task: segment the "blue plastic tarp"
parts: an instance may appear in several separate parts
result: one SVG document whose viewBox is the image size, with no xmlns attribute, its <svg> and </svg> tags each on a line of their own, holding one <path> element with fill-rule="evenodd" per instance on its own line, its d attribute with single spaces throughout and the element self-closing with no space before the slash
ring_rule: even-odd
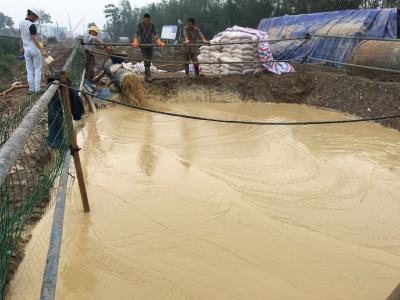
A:
<svg viewBox="0 0 400 300">
<path fill-rule="evenodd" d="M 286 15 L 281 17 L 267 18 L 262 20 L 256 29 L 264 31 L 268 34 L 269 39 L 302 38 L 297 40 L 270 42 L 270 47 L 275 60 L 302 60 L 305 56 L 305 37 L 307 33 L 312 34 L 337 36 L 397 39 L 397 8 L 387 9 L 349 10 L 297 15 Z M 306 57 L 322 59 L 346 63 L 352 49 L 363 40 L 335 38 L 315 37 L 311 36 L 308 41 Z"/>
</svg>

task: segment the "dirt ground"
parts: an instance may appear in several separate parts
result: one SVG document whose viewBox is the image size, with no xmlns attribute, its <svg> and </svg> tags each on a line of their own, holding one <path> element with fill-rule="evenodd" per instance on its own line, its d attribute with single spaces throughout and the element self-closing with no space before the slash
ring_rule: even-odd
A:
<svg viewBox="0 0 400 300">
<path fill-rule="evenodd" d="M 180 52 L 173 52 L 162 51 L 155 54 L 155 66 L 168 72 L 164 73 L 153 73 L 153 82 L 143 82 L 144 92 L 150 94 L 156 94 L 164 96 L 166 101 L 181 89 L 189 89 L 194 90 L 198 87 L 205 87 L 220 92 L 234 92 L 244 101 L 252 101 L 301 104 L 329 110 L 336 110 L 360 118 L 371 118 L 400 115 L 400 93 L 400 75 L 387 75 L 372 79 L 361 76 L 349 76 L 344 68 L 340 68 L 324 65 L 308 65 L 294 64 L 295 73 L 277 75 L 267 72 L 254 75 L 211 75 L 203 74 L 198 80 L 192 77 L 188 79 L 184 78 L 184 74 L 176 71 L 184 69 L 182 64 L 175 65 L 166 63 L 164 61 L 180 60 Z M 0 112 L 14 112 L 20 103 L 27 100 L 27 88 L 20 88 L 0 96 Z M 48 45 L 49 52 L 55 59 L 52 69 L 61 69 L 71 51 L 73 43 Z M 17 249 L 10 266 L 8 281 L 23 258 L 23 252 Z M 377 121 L 384 126 L 400 130 L 400 118 L 390 118 Z M 129 57 L 136 57 L 140 60 L 139 50 L 130 48 L 127 52 Z M 104 57 L 97 57 L 98 69 L 104 61 Z M 21 78 L 8 78 L 10 84 Z M 7 76 L 2 74 L 2 82 L 5 83 Z M 21 83 L 26 84 L 22 78 Z"/>
<path fill-rule="evenodd" d="M 319 108 L 340 111 L 361 118 L 371 118 L 396 115 L 400 115 L 400 104 L 398 96 L 400 92 L 400 75 L 386 75 L 371 79 L 361 76 L 349 76 L 344 68 L 321 65 L 311 65 L 293 64 L 296 72 L 278 75 L 267 72 L 254 75 L 205 75 L 198 79 L 185 79 L 182 73 L 176 71 L 184 69 L 182 64 L 170 64 L 165 62 L 182 60 L 179 51 L 172 52 L 163 50 L 154 54 L 154 65 L 168 73 L 153 73 L 153 83 L 143 82 L 145 93 L 165 95 L 166 99 L 180 89 L 185 88 L 195 89 L 198 85 L 222 92 L 233 92 L 238 94 L 243 101 L 254 101 L 303 104 Z M 71 50 L 71 44 L 60 43 L 48 46 L 50 53 L 55 59 L 52 68 L 61 69 Z M 26 89 L 18 89 L 0 97 L 0 109 L 13 108 L 26 99 Z M 392 118 L 376 121 L 383 125 L 400 130 L 400 118 Z M 140 60 L 140 51 L 127 46 L 128 56 Z M 104 60 L 104 56 L 98 56 L 96 60 L 99 69 Z"/>
</svg>

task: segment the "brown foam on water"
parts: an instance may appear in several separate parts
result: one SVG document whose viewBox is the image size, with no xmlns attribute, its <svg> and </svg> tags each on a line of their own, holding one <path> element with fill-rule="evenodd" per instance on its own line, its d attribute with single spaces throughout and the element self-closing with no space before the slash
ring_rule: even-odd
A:
<svg viewBox="0 0 400 300">
<path fill-rule="evenodd" d="M 77 136 L 87 192 L 92 211 L 88 214 L 83 214 L 79 185 L 71 184 L 68 188 L 56 293 L 56 300 L 83 299 L 282 299 L 365 300 L 386 299 L 399 283 L 400 256 L 400 222 L 398 215 L 400 204 L 399 133 L 374 123 L 353 123 L 349 125 L 289 126 L 266 126 L 218 123 L 164 116 L 133 110 L 118 105 L 114 108 L 101 111 L 97 117 L 89 116 L 86 123 Z M 168 98 L 163 95 L 146 94 L 146 104 L 183 114 L 230 120 L 285 120 L 309 121 L 345 119 L 349 116 L 298 105 L 255 102 L 243 103 L 237 98 L 196 89 Z M 46 214 L 32 233 L 32 239 L 26 246 L 25 257 L 8 288 L 6 300 L 39 299 L 52 224 L 53 214 Z"/>
<path fill-rule="evenodd" d="M 143 94 L 144 96 L 144 91 L 142 83 L 139 77 L 134 74 L 127 74 L 123 79 L 121 83 L 121 88 L 123 96 L 124 99 L 130 104 L 134 104 L 136 105 L 141 104 L 142 100 L 144 99 Z"/>
</svg>

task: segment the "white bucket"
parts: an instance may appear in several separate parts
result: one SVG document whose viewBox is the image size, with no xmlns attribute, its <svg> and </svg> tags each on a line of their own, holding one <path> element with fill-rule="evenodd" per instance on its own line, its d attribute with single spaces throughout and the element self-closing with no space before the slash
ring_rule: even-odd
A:
<svg viewBox="0 0 400 300">
<path fill-rule="evenodd" d="M 55 59 L 51 56 L 48 56 L 45 60 L 45 61 L 47 64 L 51 64 L 54 60 Z"/>
</svg>

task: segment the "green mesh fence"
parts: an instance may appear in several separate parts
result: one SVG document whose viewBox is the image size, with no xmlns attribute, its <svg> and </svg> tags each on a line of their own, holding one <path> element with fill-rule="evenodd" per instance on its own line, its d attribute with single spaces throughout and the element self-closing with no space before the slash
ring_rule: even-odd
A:
<svg viewBox="0 0 400 300">
<path fill-rule="evenodd" d="M 32 108 L 36 105 L 47 105 L 35 124 L 30 124 L 31 132 L 27 142 L 23 146 L 21 151 L 4 181 L 0 183 L 0 300 L 5 298 L 7 282 L 12 279 L 14 273 L 23 255 L 18 242 L 22 232 L 29 230 L 40 220 L 52 204 L 50 198 L 50 190 L 54 185 L 60 173 L 65 156 L 69 148 L 72 131 L 72 127 L 68 125 L 65 115 L 66 111 L 60 90 L 57 90 L 47 101 L 45 96 L 32 96 L 27 100 L 23 102 L 15 109 L 8 107 L 0 106 L 0 147 L 14 138 L 13 134 Z M 79 85 L 84 67 L 84 57 L 80 45 L 76 44 L 63 68 L 68 78 L 75 86 Z"/>
</svg>

